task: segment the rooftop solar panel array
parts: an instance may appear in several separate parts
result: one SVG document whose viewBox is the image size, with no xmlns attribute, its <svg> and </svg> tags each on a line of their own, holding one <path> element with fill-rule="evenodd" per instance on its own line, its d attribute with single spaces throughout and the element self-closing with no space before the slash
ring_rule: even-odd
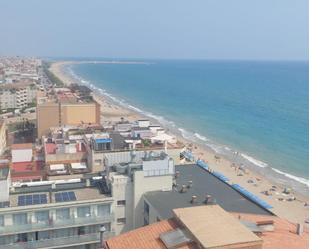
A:
<svg viewBox="0 0 309 249">
<path fill-rule="evenodd" d="M 74 201 L 76 200 L 76 197 L 74 192 L 72 191 L 68 192 L 63 192 L 55 193 L 55 201 L 58 202 Z"/>
<path fill-rule="evenodd" d="M 32 195 L 24 195 L 18 196 L 18 206 L 36 205 L 39 204 L 46 204 L 47 202 L 47 195 L 45 194 L 36 194 Z"/>
</svg>

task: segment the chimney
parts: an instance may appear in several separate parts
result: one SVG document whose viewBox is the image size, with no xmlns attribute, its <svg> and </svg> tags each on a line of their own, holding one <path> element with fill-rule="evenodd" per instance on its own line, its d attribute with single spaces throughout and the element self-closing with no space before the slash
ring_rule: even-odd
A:
<svg viewBox="0 0 309 249">
<path fill-rule="evenodd" d="M 184 193 L 188 191 L 187 190 L 186 185 L 182 185 L 180 192 L 180 193 Z"/>
<path fill-rule="evenodd" d="M 274 221 L 272 220 L 261 220 L 263 221 L 258 221 L 257 220 L 256 225 L 262 229 L 264 230 L 262 231 L 274 231 Z"/>
<path fill-rule="evenodd" d="M 194 183 L 192 181 L 188 181 L 188 183 L 187 187 L 190 188 L 192 187 L 192 183 Z"/>
<path fill-rule="evenodd" d="M 210 203 L 211 199 L 211 195 L 209 195 L 207 194 L 205 198 L 205 201 L 204 202 L 206 205 Z"/>
<path fill-rule="evenodd" d="M 297 225 L 296 232 L 297 235 L 302 235 L 303 233 L 304 228 L 302 224 L 298 223 Z"/>
<path fill-rule="evenodd" d="M 193 195 L 191 199 L 191 204 L 192 204 L 196 203 L 197 199 L 197 196 Z"/>
<path fill-rule="evenodd" d="M 180 172 L 178 171 L 175 172 L 175 177 L 176 179 L 179 178 L 180 174 Z"/>
</svg>

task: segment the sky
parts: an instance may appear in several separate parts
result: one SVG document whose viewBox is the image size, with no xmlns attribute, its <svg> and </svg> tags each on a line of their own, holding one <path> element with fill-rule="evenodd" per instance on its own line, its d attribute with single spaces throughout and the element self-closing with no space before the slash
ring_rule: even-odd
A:
<svg viewBox="0 0 309 249">
<path fill-rule="evenodd" d="M 65 57 L 143 58 L 182 59 L 223 59 L 258 60 L 309 60 L 309 0 L 151 0 L 46 0 L 0 0 L 0 55 L 46 56 Z"/>
</svg>

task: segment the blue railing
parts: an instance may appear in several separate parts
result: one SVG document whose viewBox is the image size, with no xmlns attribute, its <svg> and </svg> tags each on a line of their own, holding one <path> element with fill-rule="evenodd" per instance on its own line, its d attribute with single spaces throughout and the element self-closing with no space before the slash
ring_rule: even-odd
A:
<svg viewBox="0 0 309 249">
<path fill-rule="evenodd" d="M 212 172 L 213 175 L 219 179 L 225 182 L 229 182 L 229 178 L 228 178 L 221 173 L 217 172 Z"/>
<path fill-rule="evenodd" d="M 201 161 L 200 159 L 196 161 L 196 164 L 200 167 L 208 171 L 209 169 L 209 167 L 207 163 L 202 160 Z"/>
<path fill-rule="evenodd" d="M 249 199 L 256 203 L 264 208 L 269 209 L 274 208 L 269 204 L 267 203 L 263 200 L 257 196 L 248 191 L 244 188 L 237 184 L 232 184 L 232 187 L 236 190 L 241 193 Z"/>
</svg>

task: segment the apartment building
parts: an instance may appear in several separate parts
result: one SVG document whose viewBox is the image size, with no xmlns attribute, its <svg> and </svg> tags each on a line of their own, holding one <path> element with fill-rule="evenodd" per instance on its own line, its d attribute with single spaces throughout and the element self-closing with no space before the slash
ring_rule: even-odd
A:
<svg viewBox="0 0 309 249">
<path fill-rule="evenodd" d="M 0 209 L 0 248 L 75 248 L 79 249 L 88 248 L 93 249 L 98 247 L 100 240 L 100 231 L 101 225 L 105 227 L 106 231 L 104 235 L 107 238 L 114 235 L 113 226 L 114 219 L 113 210 L 113 200 L 109 193 L 103 190 L 92 180 L 78 179 L 65 181 L 45 181 L 29 183 L 12 184 L 9 193 L 9 199 L 4 203 Z"/>
<path fill-rule="evenodd" d="M 0 120 L 0 155 L 2 155 L 6 148 L 7 144 L 7 133 L 6 124 L 4 120 Z"/>
<path fill-rule="evenodd" d="M 34 82 L 25 81 L 25 82 L 16 83 L 8 84 L 4 84 L 0 85 L 0 109 L 18 108 L 23 108 L 34 101 L 36 97 L 36 90 L 37 92 L 36 86 Z"/>
<path fill-rule="evenodd" d="M 63 179 L 27 182 L 20 181 L 11 183 L 9 174 L 3 181 L 8 187 L 5 193 L 1 193 L 0 224 L 0 248 L 15 248 L 19 247 L 28 248 L 98 248 L 100 240 L 100 229 L 103 225 L 107 231 L 103 234 L 105 239 L 143 225 L 143 204 L 142 197 L 145 192 L 159 190 L 171 190 L 174 173 L 174 165 L 173 160 L 164 154 L 157 155 L 151 154 L 141 160 L 135 161 L 131 160 L 131 163 L 114 166 L 104 172 L 96 173 L 86 173 L 81 176 L 71 176 L 71 179 Z"/>
<path fill-rule="evenodd" d="M 38 137 L 48 133 L 52 127 L 78 126 L 100 124 L 100 106 L 95 100 L 90 100 L 86 97 L 82 98 L 73 93 L 68 89 L 63 89 L 57 92 L 55 98 L 51 100 L 43 102 L 38 103 L 37 108 L 37 127 Z"/>
</svg>

